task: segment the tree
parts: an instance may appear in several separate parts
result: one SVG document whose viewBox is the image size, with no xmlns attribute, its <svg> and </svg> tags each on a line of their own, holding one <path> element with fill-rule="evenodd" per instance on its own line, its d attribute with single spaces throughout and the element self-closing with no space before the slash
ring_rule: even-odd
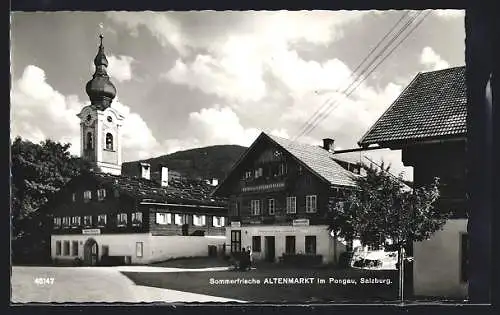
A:
<svg viewBox="0 0 500 315">
<path fill-rule="evenodd" d="M 353 177 L 357 187 L 347 197 L 342 206 L 333 198 L 330 202 L 330 229 L 336 235 L 350 241 L 357 239 L 361 241 L 362 245 L 381 246 L 386 245 L 386 241 L 390 240 L 394 246 L 400 250 L 398 257 L 402 257 L 403 249 L 414 242 L 426 240 L 435 232 L 443 227 L 450 214 L 442 212 L 435 206 L 439 196 L 439 181 L 436 177 L 430 185 L 413 189 L 404 183 L 402 176 L 396 177 L 389 172 L 390 168 L 383 164 L 378 167 L 363 165 L 366 175 Z M 401 273 L 403 264 L 399 264 Z"/>
<path fill-rule="evenodd" d="M 41 210 L 48 200 L 72 178 L 87 170 L 89 166 L 84 160 L 73 156 L 69 153 L 70 144 L 63 144 L 49 140 L 36 144 L 18 137 L 11 143 L 11 209 L 13 248 L 13 252 L 19 253 L 22 247 L 34 245 L 39 241 L 47 240 L 40 225 L 50 218 L 49 214 Z"/>
</svg>

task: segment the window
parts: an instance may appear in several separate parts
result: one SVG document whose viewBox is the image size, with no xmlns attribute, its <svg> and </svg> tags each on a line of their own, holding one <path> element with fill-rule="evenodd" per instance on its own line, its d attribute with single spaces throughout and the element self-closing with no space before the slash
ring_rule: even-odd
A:
<svg viewBox="0 0 500 315">
<path fill-rule="evenodd" d="M 469 235 L 466 233 L 462 233 L 461 236 L 461 282 L 467 282 L 468 280 L 469 258 Z"/>
<path fill-rule="evenodd" d="M 92 192 L 89 190 L 85 191 L 84 192 L 84 202 L 87 202 L 91 200 L 92 196 Z"/>
<path fill-rule="evenodd" d="M 84 216 L 84 225 L 85 227 L 89 227 L 92 226 L 92 216 L 88 215 L 89 216 Z"/>
<path fill-rule="evenodd" d="M 206 216 L 204 215 L 193 215 L 193 224 L 196 226 L 205 226 L 206 224 Z"/>
<path fill-rule="evenodd" d="M 285 250 L 287 254 L 295 254 L 296 250 L 296 240 L 295 236 L 286 236 L 285 243 Z"/>
<path fill-rule="evenodd" d="M 170 214 L 165 213 L 161 213 L 157 212 L 156 215 L 156 223 L 162 225 L 164 225 L 168 224 L 168 216 L 166 216 Z"/>
<path fill-rule="evenodd" d="M 286 212 L 289 213 L 296 213 L 296 197 L 287 197 L 286 204 Z"/>
<path fill-rule="evenodd" d="M 61 227 L 62 221 L 60 217 L 54 217 L 53 220 L 53 225 L 54 229 L 60 228 Z"/>
<path fill-rule="evenodd" d="M 240 252 L 241 250 L 241 231 L 239 230 L 231 230 L 231 252 Z"/>
<path fill-rule="evenodd" d="M 316 253 L 316 236 L 305 236 L 305 250 L 306 254 L 310 254 L 315 255 Z"/>
<path fill-rule="evenodd" d="M 315 195 L 309 195 L 307 196 L 306 197 L 306 213 L 313 213 L 317 211 L 317 196 Z"/>
<path fill-rule="evenodd" d="M 81 217 L 77 216 L 73 216 L 71 219 L 71 226 L 74 228 L 79 227 L 81 224 Z"/>
<path fill-rule="evenodd" d="M 255 252 L 261 252 L 261 237 L 259 236 L 253 236 L 252 239 L 252 251 Z"/>
<path fill-rule="evenodd" d="M 255 171 L 255 178 L 258 178 L 263 176 L 263 168 L 259 167 L 261 168 L 257 168 Z"/>
<path fill-rule="evenodd" d="M 189 224 L 189 219 L 190 215 L 188 214 L 183 214 L 182 219 L 182 223 L 185 224 Z"/>
<path fill-rule="evenodd" d="M 251 200 L 251 214 L 254 215 L 260 215 L 260 200 Z"/>
<path fill-rule="evenodd" d="M 221 227 L 225 226 L 225 218 L 223 217 L 217 216 L 213 216 L 212 223 L 213 227 Z"/>
<path fill-rule="evenodd" d="M 99 201 L 102 201 L 106 196 L 106 189 L 102 188 L 97 190 L 97 196 Z"/>
<path fill-rule="evenodd" d="M 60 256 L 61 254 L 61 241 L 56 241 L 56 256 Z"/>
<path fill-rule="evenodd" d="M 107 245 L 103 245 L 102 248 L 102 256 L 109 256 L 109 246 Z"/>
<path fill-rule="evenodd" d="M 107 133 L 105 138 L 105 142 L 106 150 L 111 150 L 112 152 L 113 148 L 113 135 L 111 133 Z"/>
<path fill-rule="evenodd" d="M 182 218 L 181 214 L 175 214 L 175 216 L 174 220 L 176 225 L 181 225 L 183 224 L 182 219 Z"/>
<path fill-rule="evenodd" d="M 78 245 L 79 247 L 78 241 L 72 241 L 71 247 L 72 251 L 72 256 L 78 256 L 79 249 Z"/>
<path fill-rule="evenodd" d="M 87 134 L 87 144 L 86 148 L 89 149 L 93 149 L 93 139 L 92 134 L 93 133 L 89 132 Z"/>
<path fill-rule="evenodd" d="M 97 226 L 102 227 L 106 226 L 107 220 L 107 216 L 104 214 L 102 214 L 98 216 Z"/>
<path fill-rule="evenodd" d="M 136 213 L 132 213 L 131 221 L 133 226 L 137 226 L 142 224 L 142 212 L 134 212 Z"/>
<path fill-rule="evenodd" d="M 63 256 L 69 256 L 70 254 L 70 242 L 68 241 L 64 241 L 63 246 Z"/>
<path fill-rule="evenodd" d="M 76 193 L 72 193 L 72 202 L 76 202 Z"/>
<path fill-rule="evenodd" d="M 143 242 L 136 242 L 136 256 L 139 257 L 143 257 Z"/>
<path fill-rule="evenodd" d="M 284 175 L 287 173 L 287 164 L 285 163 L 280 163 L 279 168 L 279 173 L 278 171 L 279 176 Z"/>
<path fill-rule="evenodd" d="M 269 199 L 268 202 L 268 214 L 270 215 L 274 215 L 275 213 L 275 199 Z"/>
<path fill-rule="evenodd" d="M 252 176 L 252 172 L 250 171 L 246 171 L 245 174 L 245 179 L 250 179 Z"/>
<path fill-rule="evenodd" d="M 65 228 L 69 227 L 71 222 L 71 217 L 63 217 L 62 220 L 62 227 Z"/>
<path fill-rule="evenodd" d="M 127 214 L 125 213 L 118 213 L 117 216 L 117 226 L 122 227 L 126 226 L 127 224 Z"/>
</svg>

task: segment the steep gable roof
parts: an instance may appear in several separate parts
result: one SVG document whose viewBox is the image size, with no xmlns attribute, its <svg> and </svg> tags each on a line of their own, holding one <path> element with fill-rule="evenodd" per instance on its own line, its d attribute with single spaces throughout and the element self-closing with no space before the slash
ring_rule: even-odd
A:
<svg viewBox="0 0 500 315">
<path fill-rule="evenodd" d="M 150 200 L 158 202 L 164 202 L 173 203 L 181 205 L 198 205 L 213 206 L 217 207 L 226 206 L 224 199 L 211 197 L 211 192 L 215 188 L 201 181 L 190 179 L 180 178 L 176 178 L 169 180 L 169 186 L 163 187 L 158 183 L 154 181 L 141 178 L 119 175 L 113 175 L 105 173 L 90 173 L 91 176 L 104 185 L 117 189 L 122 193 L 124 193 L 138 200 Z"/>
<path fill-rule="evenodd" d="M 461 136 L 465 136 L 466 132 L 467 102 L 466 93 L 465 66 L 423 73 L 419 73 L 388 109 L 362 138 L 358 143 L 362 146 L 367 146 L 373 144 L 381 145 L 392 142 L 421 140 L 425 139 Z"/>
<path fill-rule="evenodd" d="M 223 187 L 228 180 L 252 151 L 254 150 L 257 144 L 263 141 L 268 141 L 288 152 L 300 164 L 307 168 L 314 174 L 324 181 L 332 185 L 347 186 L 355 186 L 354 177 L 358 175 L 348 171 L 341 166 L 335 161 L 333 153 L 329 152 L 318 146 L 306 144 L 279 137 L 262 132 L 258 137 L 234 165 L 232 169 L 227 176 L 216 189 L 212 195 L 216 195 L 221 187 Z"/>
</svg>

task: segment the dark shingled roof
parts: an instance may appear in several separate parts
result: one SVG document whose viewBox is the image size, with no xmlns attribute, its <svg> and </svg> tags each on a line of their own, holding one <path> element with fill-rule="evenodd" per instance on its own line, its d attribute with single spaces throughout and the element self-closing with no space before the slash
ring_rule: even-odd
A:
<svg viewBox="0 0 500 315">
<path fill-rule="evenodd" d="M 210 195 L 214 188 L 206 183 L 198 180 L 183 178 L 174 178 L 169 180 L 169 186 L 163 187 L 158 183 L 154 181 L 141 178 L 119 175 L 115 175 L 103 173 L 91 173 L 93 177 L 103 184 L 117 189 L 121 192 L 129 195 L 140 200 L 149 200 L 157 202 L 164 202 L 176 204 L 200 205 L 221 207 L 225 207 L 226 203 L 224 199 L 211 197 Z"/>
<path fill-rule="evenodd" d="M 409 85 L 388 109 L 362 138 L 358 143 L 362 146 L 374 144 L 381 144 L 399 141 L 420 140 L 428 138 L 434 138 L 456 136 L 465 136 L 466 132 L 467 100 L 466 95 L 465 66 L 429 72 L 419 73 Z"/>
</svg>

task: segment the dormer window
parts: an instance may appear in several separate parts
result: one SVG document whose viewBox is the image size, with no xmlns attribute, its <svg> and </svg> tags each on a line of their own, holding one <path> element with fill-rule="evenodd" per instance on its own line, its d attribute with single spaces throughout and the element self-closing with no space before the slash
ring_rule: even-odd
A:
<svg viewBox="0 0 500 315">
<path fill-rule="evenodd" d="M 92 196 L 92 192 L 89 190 L 85 191 L 84 192 L 84 202 L 89 202 L 91 200 Z"/>
<path fill-rule="evenodd" d="M 104 199 L 106 196 L 106 189 L 102 188 L 97 190 L 97 196 L 99 201 L 105 200 Z"/>
</svg>

